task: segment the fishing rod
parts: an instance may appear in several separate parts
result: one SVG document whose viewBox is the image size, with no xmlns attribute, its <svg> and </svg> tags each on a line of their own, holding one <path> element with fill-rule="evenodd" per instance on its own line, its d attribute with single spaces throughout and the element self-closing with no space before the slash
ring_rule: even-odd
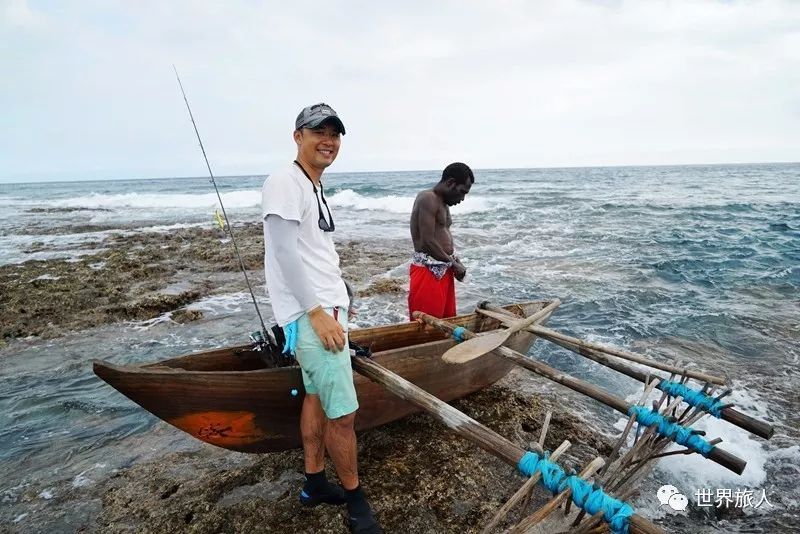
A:
<svg viewBox="0 0 800 534">
<path fill-rule="evenodd" d="M 172 65 L 180 88 L 195 132 L 210 176 L 210 182 L 213 184 L 231 240 L 234 246 L 236 256 L 248 287 L 252 300 L 254 306 L 262 327 L 263 342 L 271 344 L 271 338 L 268 334 L 268 330 L 265 324 L 254 294 L 245 266 L 241 257 L 238 245 L 235 238 L 232 226 L 229 221 L 225 208 L 210 165 L 195 121 L 184 89 L 176 67 Z M 255 343 L 260 341 L 254 338 Z"/>
</svg>

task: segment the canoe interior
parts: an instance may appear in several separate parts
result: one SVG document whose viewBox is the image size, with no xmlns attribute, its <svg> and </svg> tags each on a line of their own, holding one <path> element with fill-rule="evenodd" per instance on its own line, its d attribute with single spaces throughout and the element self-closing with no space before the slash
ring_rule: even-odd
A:
<svg viewBox="0 0 800 534">
<path fill-rule="evenodd" d="M 147 364 L 140 367 L 157 369 L 164 367 L 189 371 L 250 371 L 267 368 L 260 354 L 252 350 L 252 345 L 248 344 L 189 354 L 151 364 Z M 408 322 L 369 328 L 355 329 L 350 332 L 350 339 L 359 345 L 371 347 L 373 354 L 449 339 L 438 329 L 415 322 Z M 472 313 L 454 317 L 447 320 L 475 332 L 483 332 L 496 329 L 500 326 L 498 321 L 479 314 Z M 504 307 L 523 317 L 529 315 L 546 306 L 550 302 L 534 301 Z"/>
<path fill-rule="evenodd" d="M 190 354 L 150 364 L 134 366 L 120 366 L 96 360 L 93 368 L 97 375 L 145 409 L 176 427 L 210 444 L 237 451 L 259 453 L 283 450 L 300 446 L 299 418 L 304 392 L 301 375 L 298 366 L 269 368 L 249 344 Z M 454 400 L 489 386 L 507 374 L 514 365 L 503 358 L 487 354 L 464 364 L 454 365 L 443 362 L 440 356 L 455 343 L 438 330 L 415 321 L 377 327 L 351 330 L 350 337 L 359 345 L 371 347 L 375 361 L 445 401 Z M 356 430 L 361 431 L 395 420 L 417 411 L 414 406 L 394 396 L 383 388 L 358 374 L 353 375 L 360 406 L 356 420 Z M 479 314 L 466 314 L 447 320 L 475 332 L 484 332 L 500 328 L 497 321 Z M 519 316 L 528 316 L 548 305 L 548 301 L 535 301 L 505 306 Z M 526 332 L 518 332 L 505 344 L 524 353 L 530 348 L 536 337 Z"/>
</svg>

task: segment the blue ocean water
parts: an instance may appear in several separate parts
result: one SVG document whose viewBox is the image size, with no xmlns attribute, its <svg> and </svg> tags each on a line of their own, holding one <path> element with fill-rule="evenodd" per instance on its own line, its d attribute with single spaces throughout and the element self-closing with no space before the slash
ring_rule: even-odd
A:
<svg viewBox="0 0 800 534">
<path fill-rule="evenodd" d="M 456 246 L 469 271 L 466 282 L 457 287 L 461 312 L 487 297 L 498 303 L 558 296 L 563 302 L 549 326 L 580 337 L 625 347 L 657 357 L 678 358 L 697 367 L 730 375 L 736 391 L 730 398 L 744 409 L 776 424 L 776 436 L 768 443 L 714 420 L 705 424 L 710 437 L 722 436 L 728 449 L 750 461 L 744 477 L 737 478 L 693 458 L 661 462 L 664 480 L 681 480 L 690 492 L 702 486 L 766 487 L 776 513 L 796 514 L 800 386 L 800 164 L 476 170 L 476 183 L 464 203 L 452 209 Z M 0 349 L 0 502 L 17 506 L 25 487 L 57 488 L 64 481 L 76 486 L 135 460 L 192 445 L 181 436 L 159 430 L 159 452 L 130 445 L 138 440 L 151 442 L 156 420 L 90 375 L 90 358 L 111 358 L 114 362 L 151 361 L 194 350 L 240 342 L 252 328 L 253 314 L 243 293 L 214 297 L 197 304 L 218 319 L 194 328 L 163 322 L 117 325 L 69 335 L 60 341 L 17 340 Z M 168 231 L 175 226 L 211 226 L 217 198 L 206 178 L 167 178 L 163 179 L 32 184 L 0 184 L 0 264 L 76 255 L 75 244 L 98 241 L 110 232 Z M 415 194 L 438 180 L 437 171 L 325 174 L 326 196 L 336 216 L 336 240 L 370 240 L 409 250 L 408 219 Z M 540 341 L 532 354 L 559 368 L 629 396 L 638 392 L 638 384 Z M 261 176 L 217 178 L 227 211 L 234 222 L 259 220 Z M 405 320 L 404 298 L 377 297 L 362 300 L 359 326 Z M 585 416 L 617 421 L 609 411 L 589 406 Z M 408 264 L 399 264 L 385 275 L 403 276 Z M 34 243 L 47 244 L 46 250 L 28 252 Z M 556 395 L 566 395 L 556 386 L 541 386 Z M 56 473 L 42 466 L 60 465 Z M 111 449 L 119 459 L 109 461 Z"/>
</svg>

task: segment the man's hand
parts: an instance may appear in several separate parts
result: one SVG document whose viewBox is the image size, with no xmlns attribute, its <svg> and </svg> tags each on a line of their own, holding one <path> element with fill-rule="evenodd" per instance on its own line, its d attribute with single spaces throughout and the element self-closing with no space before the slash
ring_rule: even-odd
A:
<svg viewBox="0 0 800 534">
<path fill-rule="evenodd" d="M 466 274 L 466 268 L 459 260 L 454 258 L 452 263 L 452 267 L 454 272 L 454 277 L 459 281 L 463 281 Z"/>
<path fill-rule="evenodd" d="M 344 349 L 345 339 L 344 331 L 340 323 L 331 316 L 326 313 L 322 307 L 318 306 L 307 313 L 312 327 L 326 350 L 333 352 L 335 347 L 337 352 Z"/>
</svg>

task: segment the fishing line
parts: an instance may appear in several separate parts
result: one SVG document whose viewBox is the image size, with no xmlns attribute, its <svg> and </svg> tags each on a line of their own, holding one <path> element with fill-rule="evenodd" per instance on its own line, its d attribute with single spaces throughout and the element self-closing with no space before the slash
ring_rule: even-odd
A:
<svg viewBox="0 0 800 534">
<path fill-rule="evenodd" d="M 176 68 L 173 64 L 173 68 L 180 88 L 195 132 L 210 176 L 210 181 L 214 187 L 230 237 L 234 247 L 236 256 L 248 287 L 255 309 L 261 323 L 263 339 L 268 343 L 271 341 L 267 328 L 265 324 L 254 294 L 245 266 L 241 257 L 238 245 L 235 238 L 232 226 L 229 221 L 226 211 L 211 168 L 195 121 L 184 89 Z"/>
</svg>

